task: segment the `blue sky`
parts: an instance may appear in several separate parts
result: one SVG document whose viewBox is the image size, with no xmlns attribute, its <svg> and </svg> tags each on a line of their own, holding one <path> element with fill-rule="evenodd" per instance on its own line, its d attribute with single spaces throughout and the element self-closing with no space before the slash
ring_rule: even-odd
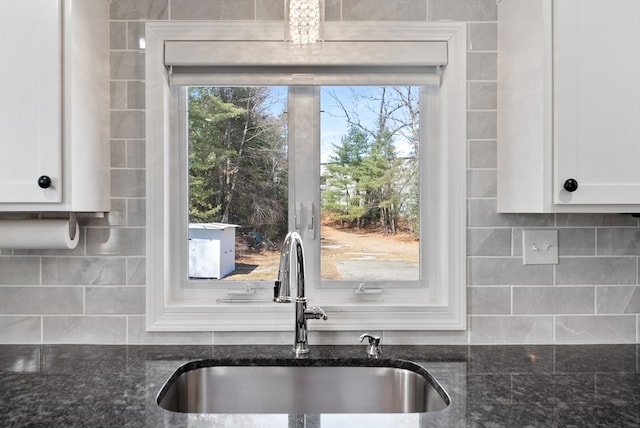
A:
<svg viewBox="0 0 640 428">
<path fill-rule="evenodd" d="M 357 86 L 353 87 L 337 86 L 321 88 L 321 109 L 323 112 L 321 115 L 321 162 L 325 163 L 331 154 L 334 146 L 340 143 L 342 137 L 348 133 L 348 126 L 341 108 L 337 106 L 335 101 L 331 95 L 332 94 L 339 98 L 344 105 L 348 106 L 352 105 L 352 95 L 354 90 L 363 95 L 376 93 L 379 87 Z M 286 87 L 272 87 L 272 98 L 279 100 L 274 106 L 274 114 L 280 114 L 286 107 Z M 361 104 L 358 109 L 360 120 L 368 126 L 372 125 L 376 119 L 375 113 L 369 112 Z M 410 147 L 409 143 L 397 137 L 396 142 L 397 151 L 399 155 L 406 155 L 410 152 Z"/>
</svg>

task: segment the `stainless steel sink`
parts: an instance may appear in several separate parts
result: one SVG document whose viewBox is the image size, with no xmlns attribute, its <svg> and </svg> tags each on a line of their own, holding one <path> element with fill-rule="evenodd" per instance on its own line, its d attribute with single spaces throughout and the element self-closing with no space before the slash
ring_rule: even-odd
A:
<svg viewBox="0 0 640 428">
<path fill-rule="evenodd" d="M 416 413 L 437 411 L 448 407 L 450 399 L 446 392 L 424 368 L 414 363 L 396 360 L 357 360 L 336 362 L 336 360 L 292 360 L 256 362 L 250 364 L 230 365 L 236 363 L 209 361 L 194 361 L 179 368 L 164 385 L 158 395 L 157 402 L 164 409 L 176 412 L 191 413 L 227 413 L 250 414 L 279 413 L 298 414 L 343 413 Z"/>
</svg>

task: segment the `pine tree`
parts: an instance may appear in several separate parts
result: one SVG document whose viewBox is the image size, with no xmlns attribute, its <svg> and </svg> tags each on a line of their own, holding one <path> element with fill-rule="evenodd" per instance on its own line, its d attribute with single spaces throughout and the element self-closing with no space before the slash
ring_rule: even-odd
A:
<svg viewBox="0 0 640 428">
<path fill-rule="evenodd" d="M 287 222 L 286 217 L 287 195 L 286 127 L 282 117 L 275 116 L 269 105 L 270 87 L 200 87 L 189 89 L 189 182 L 190 222 L 212 222 L 235 223 L 274 239 L 286 232 Z"/>
</svg>

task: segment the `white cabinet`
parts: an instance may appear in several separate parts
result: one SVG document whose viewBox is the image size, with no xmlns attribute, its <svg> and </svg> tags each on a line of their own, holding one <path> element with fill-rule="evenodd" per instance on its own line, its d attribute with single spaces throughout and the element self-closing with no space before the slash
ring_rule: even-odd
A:
<svg viewBox="0 0 640 428">
<path fill-rule="evenodd" d="M 498 212 L 640 212 L 640 68 L 640 0 L 504 0 L 499 3 L 498 48 Z"/>
<path fill-rule="evenodd" d="M 62 116 L 61 111 L 62 94 L 61 33 L 61 8 L 57 1 L 28 1 L 13 0 L 0 2 L 0 51 L 2 55 L 2 64 L 0 68 L 0 187 L 0 200 L 4 202 L 60 202 Z M 46 175 L 53 180 L 47 191 L 37 185 L 40 175 Z"/>
<path fill-rule="evenodd" d="M 108 49 L 109 43 L 108 0 L 1 0 L 0 5 L 0 132 L 0 211 L 43 212 L 100 212 L 109 210 L 109 66 Z"/>
</svg>

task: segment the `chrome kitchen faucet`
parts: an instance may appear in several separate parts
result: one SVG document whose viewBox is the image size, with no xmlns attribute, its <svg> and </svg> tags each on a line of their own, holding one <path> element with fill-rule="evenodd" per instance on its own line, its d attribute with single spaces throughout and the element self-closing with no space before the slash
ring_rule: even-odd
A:
<svg viewBox="0 0 640 428">
<path fill-rule="evenodd" d="M 301 236 L 297 232 L 293 231 L 287 234 L 283 243 L 281 254 L 277 280 L 275 281 L 274 294 L 274 301 L 278 303 L 287 303 L 291 302 L 291 291 L 292 285 L 295 281 L 297 292 L 295 303 L 295 331 L 293 351 L 296 357 L 302 357 L 309 353 L 307 334 L 308 330 L 307 325 L 307 319 L 321 319 L 325 320 L 328 318 L 323 309 L 319 307 L 311 307 L 307 308 L 307 301 L 305 293 L 304 252 Z"/>
</svg>

